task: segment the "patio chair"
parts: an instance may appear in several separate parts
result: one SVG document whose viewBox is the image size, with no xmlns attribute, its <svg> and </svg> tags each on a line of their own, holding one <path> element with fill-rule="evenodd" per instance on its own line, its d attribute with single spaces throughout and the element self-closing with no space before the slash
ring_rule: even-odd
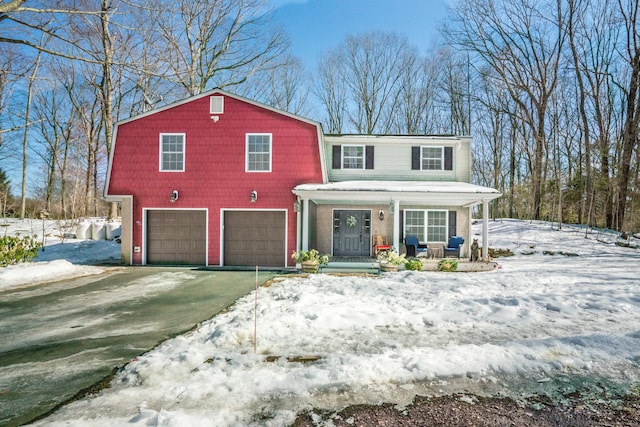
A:
<svg viewBox="0 0 640 427">
<path fill-rule="evenodd" d="M 421 244 L 416 236 L 405 236 L 405 243 L 406 247 L 407 257 L 416 257 L 422 255 L 427 256 L 428 250 L 428 246 Z"/>
<path fill-rule="evenodd" d="M 444 257 L 455 257 L 460 258 L 460 248 L 464 242 L 464 238 L 459 236 L 451 236 L 448 241 L 447 247 L 444 247 Z"/>
<path fill-rule="evenodd" d="M 386 238 L 381 235 L 376 235 L 373 242 L 373 250 L 374 256 L 377 256 L 379 252 L 383 251 L 387 251 L 391 249 L 391 245 L 386 241 Z"/>
</svg>

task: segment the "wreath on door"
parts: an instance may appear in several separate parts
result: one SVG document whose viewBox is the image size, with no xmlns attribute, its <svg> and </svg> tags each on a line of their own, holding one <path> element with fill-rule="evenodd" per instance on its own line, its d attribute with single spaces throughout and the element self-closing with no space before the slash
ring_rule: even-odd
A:
<svg viewBox="0 0 640 427">
<path fill-rule="evenodd" d="M 350 227 L 354 227 L 357 225 L 357 221 L 356 217 L 352 216 L 348 216 L 345 221 L 347 226 Z"/>
</svg>

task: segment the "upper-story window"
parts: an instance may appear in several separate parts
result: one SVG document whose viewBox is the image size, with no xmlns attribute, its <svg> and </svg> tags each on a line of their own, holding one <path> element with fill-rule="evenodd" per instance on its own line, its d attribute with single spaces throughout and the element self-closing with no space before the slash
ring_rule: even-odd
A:
<svg viewBox="0 0 640 427">
<path fill-rule="evenodd" d="M 453 147 L 431 146 L 416 146 L 412 148 L 412 170 L 436 171 L 440 171 L 444 170 L 448 171 L 453 170 Z"/>
<path fill-rule="evenodd" d="M 444 162 L 443 161 L 443 147 L 421 147 L 421 170 L 442 170 Z"/>
<path fill-rule="evenodd" d="M 365 149 L 364 145 L 342 145 L 342 169 L 364 169 L 365 163 Z"/>
<path fill-rule="evenodd" d="M 332 165 L 332 169 L 355 170 L 374 169 L 374 147 L 372 146 L 346 144 L 344 145 L 334 145 L 332 148 L 332 154 L 333 158 Z"/>
<path fill-rule="evenodd" d="M 183 172 L 185 169 L 185 134 L 160 134 L 160 171 L 165 172 Z"/>
<path fill-rule="evenodd" d="M 246 172 L 271 172 L 272 162 L 272 134 L 247 134 L 246 141 Z"/>
</svg>

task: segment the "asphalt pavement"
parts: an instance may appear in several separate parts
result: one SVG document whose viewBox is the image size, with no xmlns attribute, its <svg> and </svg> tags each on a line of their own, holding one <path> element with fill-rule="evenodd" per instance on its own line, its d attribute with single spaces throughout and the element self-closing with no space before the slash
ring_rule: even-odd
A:
<svg viewBox="0 0 640 427">
<path fill-rule="evenodd" d="M 171 267 L 114 267 L 99 275 L 32 286 L 0 292 L 0 426 L 21 425 L 44 415 L 75 396 L 93 388 L 133 358 L 153 348 L 163 341 L 192 329 L 199 323 L 212 317 L 254 289 L 256 285 L 256 271 L 216 271 Z M 278 273 L 260 272 L 257 280 L 260 285 Z"/>
</svg>

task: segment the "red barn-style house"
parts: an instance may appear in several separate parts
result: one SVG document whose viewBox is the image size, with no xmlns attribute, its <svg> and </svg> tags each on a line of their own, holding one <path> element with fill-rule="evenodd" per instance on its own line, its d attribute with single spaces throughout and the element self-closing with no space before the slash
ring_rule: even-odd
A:
<svg viewBox="0 0 640 427">
<path fill-rule="evenodd" d="M 106 200 L 121 202 L 122 228 L 122 261 L 126 264 L 176 264 L 238 266 L 285 266 L 293 264 L 290 256 L 297 246 L 296 196 L 292 192 L 293 187 L 305 183 L 327 183 L 321 144 L 322 131 L 319 123 L 266 106 L 220 90 L 215 90 L 117 123 L 115 128 L 105 190 Z"/>
<path fill-rule="evenodd" d="M 470 254 L 472 213 L 475 206 L 483 204 L 484 226 L 481 242 L 488 242 L 489 202 L 501 196 L 496 189 L 471 184 L 471 138 L 467 136 L 389 135 L 324 135 L 319 123 L 219 90 L 214 90 L 116 124 L 105 191 L 106 199 L 120 202 L 122 215 L 122 261 L 128 264 L 189 264 L 193 265 L 286 267 L 294 265 L 290 255 L 295 250 L 313 248 L 336 257 L 371 259 L 381 242 L 400 252 L 407 237 L 419 241 L 422 254 L 431 257 L 442 257 L 448 254 L 451 240 L 464 243 L 456 246 L 455 255 L 465 257 Z M 481 243 L 486 258 L 488 246 Z"/>
</svg>

